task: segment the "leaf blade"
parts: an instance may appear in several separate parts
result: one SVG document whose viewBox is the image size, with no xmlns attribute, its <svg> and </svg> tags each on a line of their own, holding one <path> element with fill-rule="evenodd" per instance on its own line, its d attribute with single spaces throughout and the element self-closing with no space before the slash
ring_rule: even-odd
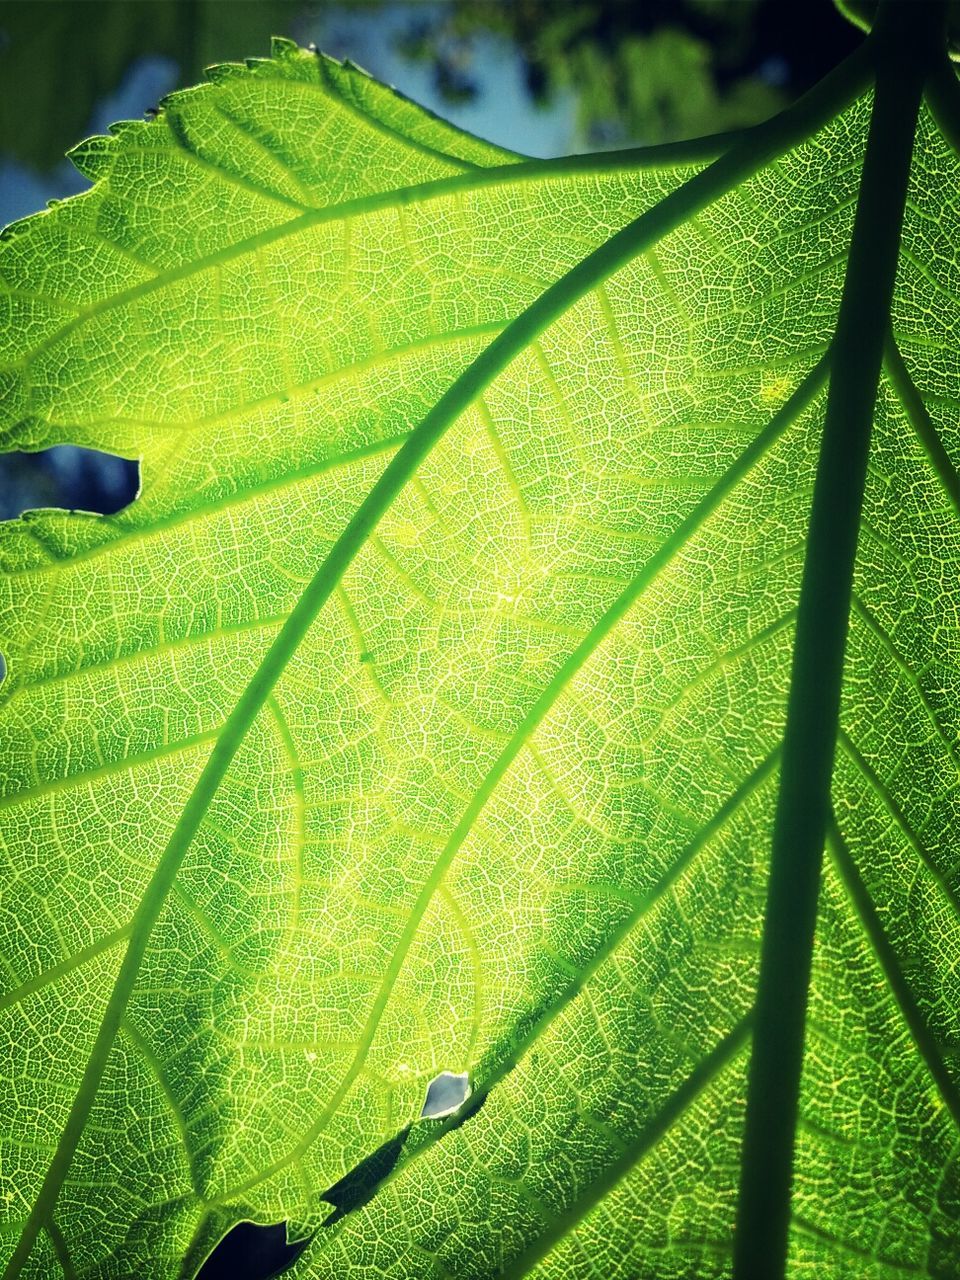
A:
<svg viewBox="0 0 960 1280">
<path fill-rule="evenodd" d="M 751 399 L 740 417 L 727 388 L 742 387 L 744 378 L 768 411 L 797 390 L 797 369 L 808 369 L 822 350 L 823 314 L 797 318 L 774 341 L 764 328 L 785 296 L 815 296 L 826 314 L 834 291 L 840 257 L 823 251 L 830 231 L 842 226 L 849 206 L 842 179 L 831 168 L 829 182 L 835 201 L 828 214 L 791 221 L 783 200 L 773 200 L 773 208 L 787 223 L 786 234 L 807 247 L 806 259 L 785 285 L 760 286 L 769 267 L 763 255 L 771 252 L 777 236 L 772 234 L 737 282 L 735 296 L 748 300 L 730 314 L 711 303 L 710 284 L 700 290 L 705 319 L 694 318 L 686 293 L 677 291 L 681 261 L 690 271 L 691 244 L 707 243 L 716 281 L 729 227 L 738 221 L 723 222 L 733 206 L 741 222 L 747 201 L 764 192 L 765 174 L 736 192 L 736 201 L 724 214 L 690 220 L 688 237 L 669 237 L 605 291 L 585 298 L 570 318 L 555 318 L 552 329 L 542 331 L 536 325 L 512 357 L 518 367 L 497 369 L 482 398 L 458 426 L 455 439 L 428 459 L 415 478 L 397 487 L 396 507 L 385 512 L 383 527 L 374 538 L 364 539 L 362 555 L 341 580 L 330 610 L 337 611 L 320 631 L 327 644 L 312 643 L 308 653 L 291 660 L 290 677 L 285 676 L 264 706 L 264 713 L 251 716 L 239 767 L 228 776 L 213 811 L 213 820 L 200 833 L 200 845 L 163 918 L 161 935 L 165 940 L 197 936 L 179 945 L 190 956 L 186 974 L 197 992 L 218 991 L 218 1001 L 203 1013 L 204 1033 L 222 1035 L 230 1050 L 218 1054 L 209 1045 L 163 1046 L 164 1069 L 177 1073 L 171 1096 L 188 1100 L 188 1117 L 181 1127 L 180 1145 L 195 1178 L 215 1205 L 229 1205 L 229 1213 L 304 1212 L 323 1169 L 340 1171 L 365 1149 L 355 1134 L 349 1137 L 340 1116 L 323 1155 L 303 1147 L 315 1121 L 303 1108 L 309 1089 L 302 1078 L 304 1053 L 325 1057 L 327 1075 L 357 1051 L 347 1040 L 354 1031 L 348 1014 L 324 1015 L 321 1026 L 329 1027 L 330 1043 L 320 1043 L 316 1028 L 301 1024 L 289 1001 L 299 990 L 333 990 L 322 972 L 298 987 L 303 967 L 318 966 L 322 958 L 303 953 L 308 938 L 315 937 L 322 904 L 332 920 L 332 936 L 344 954 L 363 936 L 373 952 L 374 974 L 344 974 L 344 984 L 374 1011 L 378 1008 L 377 990 L 383 991 L 383 970 L 376 970 L 384 954 L 378 935 L 384 934 L 384 948 L 400 937 L 412 918 L 405 896 L 447 833 L 457 828 L 458 792 L 485 776 L 483 768 L 493 767 L 504 740 L 519 732 L 536 703 L 536 689 L 543 688 L 543 675 L 514 673 L 507 662 L 516 639 L 497 647 L 498 660 L 506 665 L 489 687 L 475 683 L 478 655 L 486 653 L 484 610 L 503 634 L 523 635 L 527 647 L 531 636 L 540 634 L 548 672 L 559 671 L 596 620 L 597 610 L 610 609 L 643 548 L 668 543 L 716 480 L 716 457 L 729 461 L 759 427 L 756 400 Z M 619 813 L 618 782 L 609 792 L 595 794 L 590 752 L 569 736 L 570 717 L 579 715 L 585 742 L 604 742 L 604 723 L 583 713 L 584 699 L 596 706 L 596 674 L 610 661 L 610 646 L 591 654 L 548 717 L 535 725 L 535 741 L 518 747 L 504 775 L 505 789 L 474 830 L 451 889 L 447 885 L 437 904 L 424 907 L 428 940 L 441 951 L 431 959 L 423 945 L 410 954 L 410 962 L 396 968 L 399 981 L 395 1000 L 381 1000 L 387 1015 L 358 1078 L 354 1115 L 372 1105 L 385 1108 L 364 1129 L 370 1141 L 389 1135 L 392 1100 L 399 1098 L 402 1115 L 415 1103 L 408 1083 L 389 1080 L 387 1088 L 376 1085 L 369 1073 L 400 1070 L 400 1028 L 406 1027 L 420 1054 L 485 1053 L 484 1070 L 495 1076 L 509 1057 L 510 1026 L 519 1027 L 530 1012 L 563 987 L 560 975 L 578 975 L 615 930 L 630 893 L 617 906 L 613 871 L 619 857 L 597 814 Z M 523 896 L 543 877 L 536 860 L 524 865 L 524 878 L 511 888 L 516 919 L 524 918 L 524 942 L 517 954 L 517 972 L 527 974 L 515 994 L 482 969 L 506 946 L 502 919 L 496 927 L 486 897 L 478 850 L 504 865 L 489 832 L 518 809 L 518 788 L 539 787 L 540 804 L 567 805 L 583 832 L 593 831 L 587 867 L 593 857 L 599 868 L 600 884 L 590 889 L 587 899 L 593 904 L 593 892 L 610 904 L 596 919 L 575 927 L 559 901 L 568 890 L 571 903 L 584 891 L 571 884 L 563 893 L 557 884 L 553 919 L 539 941 Z M 101 671 L 84 685 L 84 649 L 66 644 L 47 669 L 55 683 L 40 684 L 32 691 L 34 710 L 49 698 L 43 713 L 52 717 L 71 703 L 88 706 L 95 686 L 103 691 L 122 673 L 124 698 L 132 705 L 138 696 L 185 725 L 191 698 L 205 698 L 202 724 L 216 725 L 216 699 L 229 700 L 255 670 L 259 655 L 244 640 L 234 614 L 212 618 L 212 630 L 195 632 L 190 624 L 183 633 L 207 647 L 208 665 L 224 669 L 215 686 L 207 674 L 200 680 L 181 649 L 171 652 L 168 670 L 177 679 L 165 698 L 158 687 L 158 672 L 148 665 L 169 641 L 162 625 L 159 629 L 159 648 L 149 646 L 150 610 L 142 621 L 128 611 L 125 641 L 129 648 L 118 655 L 118 637 L 105 635 L 96 651 Z M 767 507 L 776 550 L 768 564 L 758 542 L 742 558 L 727 552 L 738 582 L 750 582 L 749 556 L 774 575 L 777 589 L 764 607 L 768 611 L 745 630 L 721 574 L 716 596 L 737 620 L 733 633 L 738 643 L 724 641 L 713 655 L 682 656 L 692 674 L 689 688 L 702 692 L 710 718 L 721 705 L 733 706 L 733 688 L 748 701 L 751 722 L 763 726 L 764 747 L 776 722 L 776 682 L 758 700 L 742 689 L 749 670 L 768 670 L 791 627 L 790 612 L 781 605 L 793 579 L 795 548 L 788 543 L 808 478 L 809 415 L 798 422 L 778 448 L 776 463 L 784 475 L 798 478 L 796 501 L 787 520 L 775 505 Z M 380 804 L 377 788 L 395 789 L 388 801 L 395 806 L 390 857 L 408 882 L 396 896 L 403 906 L 383 900 L 382 886 L 372 898 L 353 890 L 340 874 L 345 864 L 327 854 L 317 863 L 317 846 L 309 846 L 320 832 L 328 850 L 337 850 L 336 822 L 320 824 L 315 815 L 320 810 L 313 790 L 322 778 L 334 795 L 319 801 L 335 813 L 339 804 L 355 830 L 377 831 L 363 826 L 363 807 Z M 621 450 L 611 439 L 602 440 L 603 418 L 576 386 L 572 354 L 584 340 L 593 346 L 587 366 L 610 381 L 610 368 L 625 388 L 619 422 L 631 423 L 631 415 L 650 414 L 676 427 L 677 437 L 661 436 L 655 456 L 667 461 L 658 471 L 635 434 Z M 91 521 L 79 535 L 76 521 L 46 515 L 32 523 L 30 555 L 20 560 L 28 578 L 45 559 L 63 557 L 71 566 L 75 558 L 99 553 L 122 591 L 129 591 L 131 577 L 116 557 L 121 547 L 109 547 L 115 530 Z M 339 468 L 321 466 L 302 487 L 310 495 L 321 494 L 332 527 L 348 519 L 376 474 L 375 461 L 380 444 L 386 452 L 404 451 L 404 431 L 380 440 L 368 437 Z M 157 1005 L 158 994 L 179 983 L 174 966 L 153 957 L 142 982 L 132 989 L 133 1003 L 130 1005 L 134 1040 L 139 1036 L 146 1047 L 146 1054 L 118 1056 L 102 1104 L 119 1090 L 123 1072 L 136 1068 L 133 1058 L 151 1058 L 159 1028 L 188 1024 L 167 1019 Z M 397 635 L 376 620 L 364 585 L 377 580 L 387 600 L 402 601 L 399 612 L 420 619 L 413 631 L 422 630 L 428 618 L 431 634 L 444 641 L 423 651 L 434 661 L 438 686 L 420 685 L 403 664 L 409 662 Z M 237 852 L 244 843 L 268 851 L 284 840 L 282 884 L 261 866 L 253 879 L 265 883 L 274 899 L 283 900 L 282 910 L 271 908 L 260 936 L 247 923 L 257 914 L 251 902 L 243 901 L 239 886 L 245 874 Z M 704 406 L 710 406 L 718 421 L 696 424 L 714 455 L 712 459 L 697 459 L 688 446 L 678 443 L 684 429 L 683 410 L 674 409 L 691 403 L 682 379 L 691 366 L 690 346 L 679 352 L 684 341 L 704 344 L 696 348 L 701 358 L 713 343 L 703 384 L 696 389 Z M 237 1188 L 245 1186 L 244 1165 L 270 1169 L 263 1153 L 283 1146 L 310 1158 L 301 1169 L 290 1169 L 308 1184 L 303 1204 L 297 1202 L 296 1177 L 259 1190 L 255 1204 L 240 1204 Z M 181 752 L 176 767 L 185 775 L 173 785 L 170 766 L 144 760 L 139 774 L 133 771 L 135 791 L 148 795 L 153 776 L 173 804 L 192 786 L 203 764 L 203 744 L 199 739 L 194 752 Z M 699 818 L 691 812 L 689 791 L 681 785 L 683 762 L 676 777 L 662 776 L 651 800 L 670 834 L 662 838 L 670 845 Z M 409 763 L 373 769 L 358 795 L 340 796 L 338 777 L 358 776 L 352 757 L 360 752 L 349 733 L 357 733 L 357 741 L 374 741 L 357 728 L 368 715 L 376 727 L 377 749 Z M 698 579 L 695 551 L 709 560 L 710 550 L 697 531 L 658 597 L 661 607 L 670 609 L 670 590 L 680 593 L 690 607 L 690 583 Z M 457 734 L 470 746 L 462 758 L 460 776 L 442 777 L 439 770 L 429 782 L 430 751 L 409 749 L 420 731 L 426 743 L 448 743 Z M 651 307 L 651 318 L 643 317 L 640 332 L 655 319 L 662 328 L 652 363 L 640 356 L 631 325 L 636 323 L 626 298 L 643 296 Z M 170 1203 L 189 1204 L 164 1238 L 171 1260 L 197 1224 L 197 1195 L 187 1191 L 184 1181 Z M 458 548 L 459 583 L 477 603 L 464 608 L 443 597 L 444 572 L 435 550 L 440 547 Z M 160 520 L 157 550 L 168 557 L 176 552 L 172 526 L 164 527 L 163 521 L 177 520 L 177 496 L 171 491 L 151 515 L 138 513 L 129 528 L 139 521 Z M 564 546 L 559 564 L 546 573 L 554 597 L 546 599 L 521 581 L 551 543 Z M 473 991 L 472 1029 L 426 1025 L 439 1016 L 441 992 L 455 996 L 456 1007 Z M 81 750 L 93 760 L 104 754 L 122 770 L 130 746 L 98 727 Z M 226 1126 L 207 1126 L 190 1098 L 190 1080 L 206 1069 L 211 1077 L 208 1098 L 215 1112 L 230 1119 Z M 723 743 L 722 760 L 705 755 L 700 804 L 708 793 L 718 796 L 724 771 L 737 768 L 728 757 L 735 743 Z M 228 568 L 230 557 L 219 557 L 217 581 L 263 579 L 257 559 L 236 554 L 235 568 Z M 671 662 L 661 662 L 657 649 L 645 649 L 642 661 L 649 665 L 644 688 L 653 705 L 657 705 L 656 668 L 662 681 L 671 681 Z M 94 811 L 105 804 L 116 810 L 121 793 L 108 775 L 98 776 L 89 785 Z M 282 517 L 281 503 L 268 512 L 267 494 L 254 493 L 247 511 L 253 520 L 274 531 Z M 557 421 L 549 427 L 553 459 L 544 467 L 538 460 L 536 433 L 544 405 Z M 557 486 L 564 469 L 556 458 L 570 458 L 569 471 L 584 476 L 584 487 L 572 506 Z M 205 587 L 199 554 L 189 558 L 189 571 L 201 578 L 182 593 L 200 615 Z M 64 823 L 78 799 L 66 799 L 68 788 L 57 793 L 42 822 Z M 229 499 L 215 517 L 223 516 L 216 535 L 228 546 L 237 539 L 236 514 Z M 63 771 L 52 747 L 22 758 L 26 772 L 43 759 L 52 779 Z M 571 781 L 558 753 L 557 741 L 567 734 L 569 756 L 582 761 L 583 772 Z M 552 831 L 559 849 L 567 850 L 561 826 L 547 823 L 530 842 L 532 850 L 550 847 L 545 834 Z M 660 714 L 681 721 L 691 694 L 681 687 Z M 648 807 L 638 800 L 636 810 L 649 836 L 645 859 L 655 856 L 657 842 Z M 636 502 L 649 527 L 612 515 L 617 502 Z M 351 671 L 351 661 L 364 671 L 363 684 L 347 673 L 344 687 L 350 688 L 341 698 L 329 673 Z M 259 468 L 256 483 L 272 484 L 270 476 L 283 473 L 284 457 L 274 458 Z M 329 740 L 332 754 L 319 768 L 302 746 Z M 478 535 L 488 527 L 492 508 L 504 513 L 504 527 L 492 541 Z M 257 999 L 269 1006 L 273 996 L 277 1026 L 257 1025 Z M 541 407 L 516 414 L 517 388 L 525 386 Z M 79 1240 L 85 1267 L 98 1255 L 71 1221 L 72 1240 Z M 266 616 L 262 631 L 275 634 L 286 615 L 283 606 Z M 650 373 L 666 360 L 665 394 L 658 399 Z M 280 1137 L 263 1132 L 263 1117 L 283 1116 L 284 1132 Z M 288 559 L 294 579 L 309 562 L 309 548 Z M 20 674 L 24 694 L 31 694 L 32 679 L 21 657 L 12 672 Z M 758 490 L 753 479 L 732 505 L 743 517 L 747 491 L 757 500 Z M 232 898 L 207 883 L 213 876 L 234 880 Z M 201 851 L 216 849 L 217 872 L 202 871 Z M 270 1101 L 270 1093 L 289 1089 L 283 1096 L 293 1100 L 291 1114 Z M 124 707 L 123 731 L 141 732 L 146 722 L 132 717 Z M 434 521 L 434 551 L 420 543 L 420 530 Z M 271 582 L 269 599 L 289 601 L 300 587 L 288 585 L 284 597 Z M 51 617 L 66 617 L 66 606 L 50 591 Z M 312 884 L 310 866 L 323 866 L 330 883 Z M 605 575 L 598 568 L 598 545 L 606 549 L 611 571 Z M 166 1161 L 166 1169 L 176 1163 L 162 1143 L 151 1154 Z M 425 796 L 433 796 L 439 823 L 421 808 Z M 259 757 L 266 761 L 269 782 L 258 790 Z M 310 663 L 323 673 L 319 695 L 311 683 Z M 773 485 L 775 472 L 766 458 L 761 468 L 765 483 Z M 75 568 L 80 589 L 87 590 L 90 579 L 84 579 L 84 559 Z M 324 708 L 321 717 L 310 720 L 310 705 L 318 696 Z M 430 992 L 429 1013 L 417 1010 L 419 994 Z M 239 475 L 236 489 L 250 488 L 253 472 Z M 352 872 L 362 881 L 368 873 L 361 856 Z M 450 745 L 435 749 L 434 760 L 442 766 Z M 575 164 L 565 173 L 564 182 L 587 171 Z M 349 847 L 360 855 L 365 837 L 353 836 Z M 474 966 L 473 978 L 458 976 L 457 965 Z M 711 530 L 728 528 L 725 510 L 719 523 L 711 516 Z M 503 317 L 478 321 L 499 332 Z M 624 762 L 606 765 L 614 778 L 624 771 Z M 74 1247 L 61 1230 L 59 1254 Z M 856 136 L 856 128 L 838 126 L 839 137 Z M 458 646 L 469 651 L 469 660 L 456 662 Z M 110 1112 L 99 1110 L 91 1135 Z M 243 1014 L 243 1001 L 254 998 L 254 1011 Z M 475 561 L 462 550 L 472 542 L 476 544 Z M 528 423 L 527 435 L 517 431 L 514 419 Z M 148 1214 L 136 1230 L 141 1233 L 151 1229 Z M 335 537 L 318 538 L 327 553 Z M 496 689 L 502 706 L 492 705 L 490 690 Z M 627 753 L 637 750 L 636 741 L 621 744 Z M 521 572 L 520 594 L 510 575 Z M 458 899 L 465 894 L 470 910 L 461 910 Z M 351 903 L 353 919 L 328 913 L 346 912 Z M 749 988 L 745 965 L 738 982 Z M 630 627 L 616 629 L 617 645 Z M 579 1017 L 584 1007 L 578 996 L 574 1003 Z M 680 335 L 676 351 L 670 346 L 673 334 Z M 177 588 L 164 576 L 168 594 Z M 219 413 L 213 399 L 211 425 Z M 137 1084 L 144 1097 L 152 1086 Z M 430 975 L 439 963 L 440 974 L 434 981 Z M 215 539 L 196 546 L 215 548 Z M 81 1161 L 89 1160 L 87 1148 L 80 1151 Z M 679 662 L 684 646 L 674 644 Z M 482 466 L 464 459 L 484 458 Z M 593 219 L 591 235 L 596 235 L 598 221 Z M 457 1066 L 442 1059 L 435 1066 Z M 701 254 L 692 260 L 702 270 Z M 572 803 L 564 792 L 574 788 Z M 788 171 L 798 165 L 790 156 Z M 202 723 L 194 710 L 192 724 Z M 335 1039 L 342 1024 L 344 1039 Z M 558 520 L 550 506 L 563 512 Z M 173 1134 L 162 1140 L 171 1147 Z M 651 626 L 648 603 L 644 615 Z M 192 528 L 189 519 L 178 528 Z"/>
</svg>

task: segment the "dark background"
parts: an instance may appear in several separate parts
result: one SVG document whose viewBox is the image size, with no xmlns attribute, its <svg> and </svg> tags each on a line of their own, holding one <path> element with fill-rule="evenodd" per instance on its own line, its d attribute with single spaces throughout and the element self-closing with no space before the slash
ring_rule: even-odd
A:
<svg viewBox="0 0 960 1280">
<path fill-rule="evenodd" d="M 155 107 L 164 93 L 197 81 L 207 63 L 267 55 L 271 34 L 284 35 L 352 60 L 463 127 L 523 152 L 546 155 L 680 139 L 759 122 L 799 96 L 863 38 L 826 0 L 430 0 L 401 3 L 330 3 L 326 0 L 0 0 L 0 224 L 22 217 L 86 185 L 62 155 L 73 143 L 117 119 L 137 117 Z M 9 518 L 32 506 L 61 506 L 113 513 L 136 496 L 137 463 L 65 445 L 41 453 L 0 456 L 0 518 Z M 250 1280 L 275 1274 L 295 1256 L 283 1243 L 283 1231 L 245 1227 L 231 1234 L 203 1270 L 203 1280 Z"/>
</svg>

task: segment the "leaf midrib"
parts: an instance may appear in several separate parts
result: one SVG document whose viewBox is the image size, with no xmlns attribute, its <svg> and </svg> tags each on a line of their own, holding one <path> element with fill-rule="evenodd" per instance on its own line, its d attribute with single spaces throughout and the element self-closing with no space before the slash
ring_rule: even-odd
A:
<svg viewBox="0 0 960 1280">
<path fill-rule="evenodd" d="M 831 349 L 832 370 L 811 512 L 791 672 L 778 799 L 774 823 L 748 1085 L 734 1248 L 734 1280 L 775 1280 L 785 1274 L 789 1247 L 790 1206 L 808 991 L 850 615 L 854 569 L 884 341 L 888 330 L 916 126 L 924 82 L 936 42 L 942 3 L 911 7 L 900 0 L 883 0 L 869 42 L 876 56 L 876 86 L 845 281 Z"/>
</svg>

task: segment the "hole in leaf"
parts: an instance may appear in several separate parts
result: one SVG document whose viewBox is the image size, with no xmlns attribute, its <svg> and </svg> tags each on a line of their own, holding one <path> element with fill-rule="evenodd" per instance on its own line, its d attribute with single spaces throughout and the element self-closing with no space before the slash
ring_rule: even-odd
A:
<svg viewBox="0 0 960 1280">
<path fill-rule="evenodd" d="M 241 1222 L 231 1229 L 206 1260 L 197 1275 L 197 1280 L 268 1280 L 285 1272 L 306 1249 L 309 1239 L 290 1244 L 286 1239 L 286 1227 L 284 1223 L 262 1226 L 247 1222 Z"/>
<path fill-rule="evenodd" d="M 136 498 L 140 486 L 139 463 L 115 454 L 71 445 L 60 445 L 33 453 L 14 452 L 0 457 L 0 519 L 12 519 L 26 510 L 42 507 L 58 507 L 112 515 L 130 504 Z"/>
<path fill-rule="evenodd" d="M 429 1083 L 421 1115 L 422 1119 L 436 1119 L 451 1115 L 458 1110 L 470 1095 L 469 1074 L 443 1071 Z"/>
</svg>

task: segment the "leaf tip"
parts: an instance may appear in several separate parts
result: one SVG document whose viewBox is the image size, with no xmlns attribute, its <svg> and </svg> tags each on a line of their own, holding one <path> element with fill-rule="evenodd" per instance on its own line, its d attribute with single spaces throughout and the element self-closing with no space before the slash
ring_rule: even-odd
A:
<svg viewBox="0 0 960 1280">
<path fill-rule="evenodd" d="M 92 182 L 96 182 L 102 175 L 106 167 L 109 151 L 110 139 L 102 135 L 96 135 L 80 141 L 66 152 L 66 157 L 80 174 Z"/>
</svg>

